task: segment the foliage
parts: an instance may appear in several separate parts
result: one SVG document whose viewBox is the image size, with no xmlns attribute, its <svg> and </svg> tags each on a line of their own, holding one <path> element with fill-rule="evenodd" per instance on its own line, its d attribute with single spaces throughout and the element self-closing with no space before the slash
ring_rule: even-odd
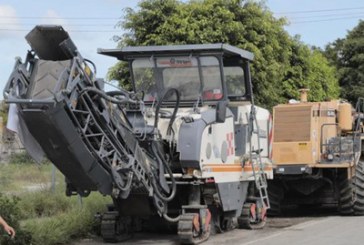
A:
<svg viewBox="0 0 364 245">
<path fill-rule="evenodd" d="M 288 69 L 286 76 L 286 80 L 283 84 L 284 97 L 289 99 L 289 95 L 294 95 L 295 98 L 299 98 L 299 92 L 296 88 L 310 88 L 308 99 L 310 101 L 321 101 L 338 98 L 339 94 L 339 88 L 336 76 L 336 72 L 334 68 L 323 55 L 321 51 L 317 49 L 310 49 L 305 45 L 304 45 L 296 38 L 293 43 L 292 48 L 291 66 Z"/>
<path fill-rule="evenodd" d="M 16 153 L 15 153 L 10 156 L 10 161 L 8 162 L 15 164 L 36 164 L 36 163 L 29 154 L 25 151 L 24 152 Z"/>
<path fill-rule="evenodd" d="M 129 81 L 130 77 L 130 73 L 128 68 L 128 64 L 125 62 L 118 62 L 117 64 L 110 68 L 108 72 L 108 76 L 110 80 L 118 80 L 121 87 L 127 90 L 131 90 L 132 88 L 132 87 Z"/>
<path fill-rule="evenodd" d="M 21 161 L 15 161 L 19 163 L 11 162 L 8 164 L 0 164 L 0 181 L 1 191 L 6 192 L 21 193 L 35 186 L 39 187 L 42 189 L 46 188 L 51 181 L 51 176 L 52 164 L 43 164 L 39 165 L 33 164 L 25 164 Z M 59 171 L 57 173 L 57 179 L 63 180 L 63 177 Z"/>
<path fill-rule="evenodd" d="M 338 39 L 334 42 L 327 45 L 325 50 L 325 54 L 332 64 L 336 66 L 338 73 L 339 83 L 342 89 L 341 92 L 341 96 L 347 99 L 353 103 L 355 103 L 359 97 L 364 97 L 364 27 L 364 21 L 360 21 L 356 27 L 349 31 L 346 37 L 342 39 Z"/>
<path fill-rule="evenodd" d="M 0 235 L 0 244 L 5 245 L 16 245 L 31 244 L 31 238 L 32 240 L 31 234 L 27 231 L 23 230 L 20 226 L 19 222 L 20 214 L 20 210 L 18 206 L 19 198 L 13 197 L 8 197 L 0 194 L 0 214 L 6 221 L 6 222 L 16 230 L 16 234 L 15 238 L 11 239 L 1 228 Z"/>
<path fill-rule="evenodd" d="M 174 0 L 145 0 L 140 2 L 138 10 L 126 9 L 124 20 L 117 25 L 127 31 L 120 39 L 119 46 L 183 44 L 214 43 L 227 43 L 254 52 L 255 58 L 252 68 L 252 75 L 256 100 L 259 104 L 269 107 L 298 95 L 297 90 L 308 85 L 312 91 L 311 99 L 318 100 L 322 98 L 338 96 L 338 86 L 333 70 L 322 55 L 303 44 L 296 38 L 290 37 L 283 27 L 286 23 L 285 19 L 276 19 L 263 3 L 250 1 L 226 0 L 197 0 L 185 2 Z M 118 63 L 109 70 L 109 79 L 119 80 L 121 86 L 127 86 L 129 78 L 126 70 L 127 66 L 123 63 Z"/>
<path fill-rule="evenodd" d="M 5 103 L 4 99 L 0 104 L 0 117 L 2 117 L 3 125 L 6 125 L 8 120 L 8 115 L 9 105 Z"/>
<path fill-rule="evenodd" d="M 105 211 L 106 204 L 110 202 L 111 200 L 96 193 L 91 194 L 88 198 L 84 199 L 82 207 L 77 197 L 69 198 L 63 195 L 55 196 L 50 193 L 45 193 L 46 197 L 42 195 L 41 198 L 47 197 L 50 199 L 56 198 L 56 200 L 62 200 L 63 205 L 57 205 L 55 201 L 43 202 L 43 209 L 44 211 L 41 217 L 32 218 L 24 221 L 24 229 L 28 231 L 32 234 L 32 243 L 41 245 L 68 244 L 73 240 L 77 238 L 81 238 L 86 236 L 94 231 L 94 227 L 99 223 L 94 217 L 96 213 Z M 49 208 L 54 210 L 50 213 L 46 211 Z M 30 204 L 29 206 L 36 207 L 37 205 Z M 29 214 L 33 217 L 34 213 L 30 212 Z M 41 194 L 37 192 L 37 196 Z M 56 206 L 60 209 L 55 209 Z M 36 201 L 37 198 L 32 199 Z"/>
<path fill-rule="evenodd" d="M 22 219 L 28 219 L 37 218 L 48 217 L 61 214 L 71 209 L 73 204 L 65 195 L 64 193 L 60 192 L 53 193 L 51 190 L 45 190 L 47 189 L 35 192 L 30 192 L 22 195 L 21 202 L 17 203 L 20 210 L 20 215 Z"/>
<path fill-rule="evenodd" d="M 0 173 L 1 189 L 7 196 L 0 194 L 0 213 L 17 231 L 15 239 L 11 239 L 3 233 L 0 226 L 0 245 L 16 244 L 18 245 L 31 244 L 35 245 L 68 244 L 72 241 L 86 236 L 99 230 L 99 221 L 94 218 L 95 214 L 104 212 L 106 209 L 106 205 L 112 202 L 111 197 L 105 197 L 98 193 L 91 193 L 90 196 L 81 200 L 78 196 L 66 197 L 65 192 L 64 176 L 58 171 L 56 171 L 56 183 L 55 190 L 51 191 L 49 187 L 51 176 L 52 164 L 35 165 L 27 164 L 12 164 L 0 164 Z M 9 180 L 3 183 L 4 176 Z M 28 188 L 32 186 L 38 188 Z M 8 195 L 16 195 L 12 197 Z"/>
</svg>

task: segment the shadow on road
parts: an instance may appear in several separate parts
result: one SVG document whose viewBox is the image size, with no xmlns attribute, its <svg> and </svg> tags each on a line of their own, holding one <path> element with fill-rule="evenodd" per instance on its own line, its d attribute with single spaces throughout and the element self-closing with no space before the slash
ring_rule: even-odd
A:
<svg viewBox="0 0 364 245">
<path fill-rule="evenodd" d="M 282 212 L 280 216 L 269 217 L 267 223 L 266 228 L 279 229 L 288 227 L 304 222 L 311 220 L 319 219 L 323 217 L 337 216 L 340 215 L 335 206 L 310 205 L 288 205 L 282 207 Z"/>
<path fill-rule="evenodd" d="M 339 213 L 336 206 L 310 205 L 288 205 L 282 207 L 282 213 L 279 217 L 316 217 L 331 216 L 335 216 L 339 215 Z"/>
</svg>

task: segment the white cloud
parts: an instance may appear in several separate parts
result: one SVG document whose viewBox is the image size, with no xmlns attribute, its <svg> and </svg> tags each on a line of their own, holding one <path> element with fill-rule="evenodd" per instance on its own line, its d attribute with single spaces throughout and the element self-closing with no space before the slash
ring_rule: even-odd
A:
<svg viewBox="0 0 364 245">
<path fill-rule="evenodd" d="M 0 22 L 0 38 L 11 37 L 19 36 L 19 30 L 21 30 L 21 26 L 19 18 L 17 17 L 15 8 L 9 5 L 0 5 L 0 17 L 1 15 Z"/>
<path fill-rule="evenodd" d="M 66 27 L 67 25 L 67 21 L 60 16 L 55 10 L 50 9 L 48 10 L 47 10 L 45 15 L 42 19 L 41 21 L 43 24 L 56 25 L 63 25 L 61 26 Z"/>
</svg>

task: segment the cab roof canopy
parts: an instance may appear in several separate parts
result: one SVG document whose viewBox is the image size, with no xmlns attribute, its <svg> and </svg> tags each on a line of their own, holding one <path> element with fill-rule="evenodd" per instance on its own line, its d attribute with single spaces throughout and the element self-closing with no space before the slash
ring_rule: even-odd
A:
<svg viewBox="0 0 364 245">
<path fill-rule="evenodd" d="M 166 55 L 170 54 L 170 55 L 191 53 L 194 54 L 204 54 L 220 52 L 224 54 L 222 56 L 229 57 L 241 58 L 252 61 L 255 56 L 250 52 L 227 44 L 217 43 L 215 44 L 203 44 L 181 45 L 176 45 L 154 46 L 130 46 L 124 47 L 120 49 L 98 49 L 98 53 L 101 54 L 110 56 L 115 57 L 119 60 L 127 60 L 132 57 L 141 56 L 146 56 L 159 55 L 163 54 Z"/>
</svg>

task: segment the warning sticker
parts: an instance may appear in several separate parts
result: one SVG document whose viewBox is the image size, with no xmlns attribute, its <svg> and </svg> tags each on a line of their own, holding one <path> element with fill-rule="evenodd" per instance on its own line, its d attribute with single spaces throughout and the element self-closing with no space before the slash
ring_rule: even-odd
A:
<svg viewBox="0 0 364 245">
<path fill-rule="evenodd" d="M 298 143 L 299 150 L 307 150 L 308 146 L 308 144 L 303 142 L 299 142 L 301 143 Z"/>
</svg>

